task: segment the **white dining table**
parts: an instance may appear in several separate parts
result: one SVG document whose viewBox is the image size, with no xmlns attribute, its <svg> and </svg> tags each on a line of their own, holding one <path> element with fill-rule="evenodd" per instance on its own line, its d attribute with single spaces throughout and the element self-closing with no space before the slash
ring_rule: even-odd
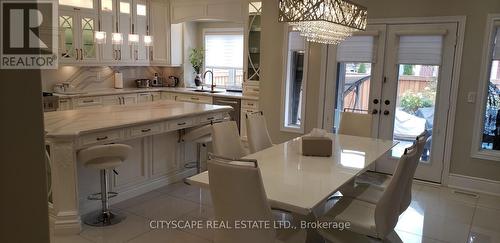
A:
<svg viewBox="0 0 500 243">
<path fill-rule="evenodd" d="M 315 220 L 316 216 L 313 210 L 324 202 L 344 185 L 365 171 L 387 152 L 396 145 L 396 141 L 336 134 L 327 134 L 332 140 L 333 152 L 331 157 L 302 156 L 301 146 L 303 140 L 299 137 L 244 157 L 246 159 L 257 159 L 266 193 L 272 207 L 288 211 L 304 216 L 305 220 Z M 208 171 L 186 178 L 185 182 L 194 186 L 209 187 L 209 178 Z"/>
<path fill-rule="evenodd" d="M 244 157 L 246 159 L 256 159 L 261 172 L 265 190 L 272 206 L 303 215 L 309 215 L 313 209 L 338 190 L 342 186 L 358 175 L 364 172 L 389 150 L 396 145 L 396 141 L 336 134 L 327 134 L 332 139 L 333 155 L 329 157 L 303 156 L 301 150 L 302 139 L 299 137 Z M 208 170 L 186 179 L 186 183 L 203 187 L 209 187 Z"/>
</svg>

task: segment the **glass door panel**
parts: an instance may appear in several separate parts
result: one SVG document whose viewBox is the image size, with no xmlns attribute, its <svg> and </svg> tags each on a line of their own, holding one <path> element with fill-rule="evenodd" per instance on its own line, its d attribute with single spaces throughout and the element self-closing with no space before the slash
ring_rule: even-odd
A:
<svg viewBox="0 0 500 243">
<path fill-rule="evenodd" d="M 59 24 L 60 52 L 59 50 L 61 59 L 72 59 L 76 58 L 75 40 L 74 25 L 74 16 L 68 15 L 60 15 L 59 18 Z"/>
<path fill-rule="evenodd" d="M 336 111 L 334 127 L 337 127 L 340 122 L 340 112 L 344 112 L 369 113 L 370 91 L 370 81 L 371 77 L 372 63 L 366 63 L 342 62 L 338 64 L 338 73 L 336 101 L 336 105 L 335 109 Z"/>
<path fill-rule="evenodd" d="M 247 73 L 247 80 L 258 81 L 260 80 L 260 55 L 261 23 L 262 5 L 260 1 L 256 2 L 249 2 L 249 15 L 247 45 L 248 57 L 247 64 L 248 68 Z"/>
<path fill-rule="evenodd" d="M 96 46 L 94 40 L 95 23 L 95 19 L 90 17 L 85 17 L 81 19 L 82 46 L 83 58 L 86 59 L 92 59 L 96 58 Z"/>
<path fill-rule="evenodd" d="M 444 23 L 440 24 L 387 25 L 387 40 L 385 44 L 384 76 L 385 80 L 382 84 L 382 98 L 380 102 L 379 122 L 378 129 L 379 138 L 397 141 L 398 143 L 388 155 L 378 160 L 376 164 L 376 171 L 392 174 L 396 168 L 400 156 L 404 153 L 404 149 L 412 144 L 418 135 L 425 131 L 429 132 L 428 137 L 415 174 L 415 178 L 435 182 L 441 182 L 443 168 L 447 126 L 455 47 L 455 43 L 457 27 L 457 23 Z"/>
<path fill-rule="evenodd" d="M 398 86 L 397 91 L 396 104 L 393 133 L 393 140 L 400 142 L 392 151 L 392 156 L 398 158 L 403 154 L 404 149 L 412 145 L 418 135 L 425 131 L 428 132 L 429 138 L 424 148 L 424 151 L 421 157 L 421 162 L 429 162 L 432 144 L 432 134 L 434 119 L 434 115 L 436 108 L 436 94 L 438 83 L 439 66 L 435 65 L 425 65 L 399 64 Z"/>
</svg>

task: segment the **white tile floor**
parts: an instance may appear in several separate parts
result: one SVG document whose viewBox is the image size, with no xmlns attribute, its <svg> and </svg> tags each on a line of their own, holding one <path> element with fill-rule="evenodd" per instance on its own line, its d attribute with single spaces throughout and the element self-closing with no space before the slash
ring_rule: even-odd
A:
<svg viewBox="0 0 500 243">
<path fill-rule="evenodd" d="M 438 242 L 461 243 L 493 243 L 500 242 L 500 197 L 479 194 L 479 198 L 464 194 L 454 193 L 452 189 L 415 183 L 413 189 L 413 199 L 409 208 L 402 214 L 396 227 L 397 235 L 406 243 L 434 243 Z M 79 235 L 62 237 L 56 236 L 52 238 L 52 242 L 57 243 L 102 242 L 133 242 L 138 243 L 173 242 L 192 243 L 211 242 L 214 233 L 209 230 L 175 230 L 171 229 L 153 230 L 149 228 L 150 219 L 185 219 L 194 220 L 213 219 L 213 211 L 209 192 L 198 188 L 180 183 L 175 183 L 132 199 L 113 205 L 116 210 L 126 215 L 127 219 L 118 225 L 102 228 L 83 226 L 83 230 Z"/>
</svg>

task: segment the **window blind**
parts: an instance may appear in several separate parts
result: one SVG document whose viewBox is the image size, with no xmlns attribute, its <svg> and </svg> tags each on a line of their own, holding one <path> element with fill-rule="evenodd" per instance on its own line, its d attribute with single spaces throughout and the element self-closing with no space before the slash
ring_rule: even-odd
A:
<svg viewBox="0 0 500 243">
<path fill-rule="evenodd" d="M 500 27 L 498 27 L 496 33 L 495 41 L 494 42 L 494 46 L 493 59 L 496 60 L 500 60 Z"/>
<path fill-rule="evenodd" d="M 337 50 L 337 62 L 367 62 L 369 63 L 373 62 L 373 49 L 374 36 L 351 36 L 344 41 L 339 44 Z"/>
<path fill-rule="evenodd" d="M 243 68 L 243 49 L 244 51 L 243 42 L 243 35 L 229 34 L 205 34 L 205 67 L 232 68 L 240 69 Z"/>
<path fill-rule="evenodd" d="M 403 64 L 410 64 L 433 65 L 440 65 L 442 60 L 443 36 L 439 35 L 419 35 L 415 36 L 400 36 L 400 40 L 398 54 L 398 63 Z"/>
</svg>

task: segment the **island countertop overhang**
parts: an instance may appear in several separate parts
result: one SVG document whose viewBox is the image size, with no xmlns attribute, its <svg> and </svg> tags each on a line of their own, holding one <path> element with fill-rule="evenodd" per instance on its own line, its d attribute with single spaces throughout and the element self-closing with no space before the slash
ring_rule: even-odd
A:
<svg viewBox="0 0 500 243">
<path fill-rule="evenodd" d="M 208 115 L 213 113 L 228 112 L 233 108 L 229 106 L 225 106 L 205 104 L 199 104 L 165 100 L 154 102 L 126 105 L 107 106 L 103 107 L 51 112 L 44 113 L 44 118 L 46 138 L 69 138 L 79 136 L 84 134 L 115 129 L 152 123 L 180 119 L 195 116 Z"/>
</svg>

